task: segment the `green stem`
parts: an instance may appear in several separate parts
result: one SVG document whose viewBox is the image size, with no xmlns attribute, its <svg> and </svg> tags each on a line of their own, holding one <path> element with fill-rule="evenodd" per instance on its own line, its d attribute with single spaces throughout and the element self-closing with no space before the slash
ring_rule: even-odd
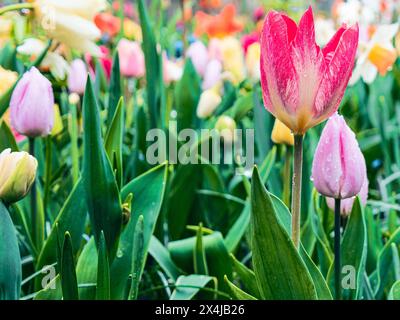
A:
<svg viewBox="0 0 400 320">
<path fill-rule="evenodd" d="M 50 191 L 51 179 L 51 164 L 52 166 L 51 160 L 52 156 L 51 139 L 51 135 L 48 135 L 46 139 L 46 157 L 45 178 L 44 199 L 44 206 L 46 214 L 48 214 L 48 204 Z"/>
<path fill-rule="evenodd" d="M 334 207 L 335 215 L 334 238 L 334 252 L 335 256 L 334 263 L 335 285 L 335 296 L 336 300 L 341 300 L 341 252 L 340 248 L 341 238 L 341 234 L 340 230 L 341 224 L 341 216 L 340 211 L 341 199 L 335 199 L 335 209 Z"/>
<path fill-rule="evenodd" d="M 32 3 L 18 3 L 20 4 L 16 4 L 10 5 L 0 8 L 0 15 L 2 15 L 7 12 L 20 10 L 25 9 L 32 9 L 34 8 L 34 4 Z"/>
<path fill-rule="evenodd" d="M 292 150 L 291 146 L 286 146 L 285 159 L 283 173 L 283 201 L 288 207 L 290 204 L 290 190 L 291 172 L 291 168 Z"/>
<path fill-rule="evenodd" d="M 78 105 L 72 105 L 70 106 L 71 112 L 71 114 L 69 126 L 71 141 L 71 148 L 72 170 L 72 174 L 73 184 L 75 185 L 79 178 L 79 158 L 78 141 L 77 110 Z"/>
<path fill-rule="evenodd" d="M 37 247 L 37 234 L 36 230 L 37 210 L 37 198 L 36 181 L 36 177 L 32 183 L 30 200 L 31 210 L 31 223 L 32 237 L 35 244 Z M 35 138 L 33 137 L 29 137 L 29 153 L 33 156 L 35 156 Z"/>
<path fill-rule="evenodd" d="M 292 195 L 292 239 L 294 244 L 296 248 L 299 248 L 300 238 L 300 226 L 301 204 L 302 164 L 303 164 L 303 135 L 294 135 L 294 155 L 293 172 Z"/>
</svg>

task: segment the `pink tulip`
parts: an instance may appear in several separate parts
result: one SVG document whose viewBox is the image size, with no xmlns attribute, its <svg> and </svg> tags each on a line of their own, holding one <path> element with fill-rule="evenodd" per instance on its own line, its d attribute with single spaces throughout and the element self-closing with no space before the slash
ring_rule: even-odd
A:
<svg viewBox="0 0 400 320">
<path fill-rule="evenodd" d="M 303 134 L 310 128 L 320 123 L 337 111 L 351 75 L 358 43 L 358 25 L 349 28 L 342 26 L 323 49 L 316 45 L 313 15 L 311 6 L 303 15 L 298 25 L 286 15 L 273 11 L 269 12 L 265 20 L 261 36 L 261 60 L 260 64 L 262 89 L 264 102 L 267 109 L 296 134 Z"/>
<path fill-rule="evenodd" d="M 112 60 L 110 56 L 110 51 L 107 47 L 103 46 L 100 46 L 101 54 L 101 55 L 98 59 L 108 80 L 110 80 L 112 64 Z M 89 66 L 89 72 L 92 78 L 93 78 L 97 75 L 95 75 L 95 70 L 96 68 L 94 60 L 90 54 L 86 52 L 85 56 L 85 60 L 86 62 Z"/>
<path fill-rule="evenodd" d="M 343 216 L 347 216 L 351 213 L 355 198 L 356 197 L 352 197 L 352 198 L 343 199 L 340 204 L 341 211 L 340 209 L 340 211 Z M 368 195 L 368 188 L 369 182 L 367 178 L 365 178 L 361 189 L 359 194 L 358 195 L 362 204 L 365 205 L 367 201 Z M 328 207 L 334 210 L 334 199 L 332 198 L 327 197 L 326 199 Z"/>
<path fill-rule="evenodd" d="M 205 90 L 209 89 L 216 85 L 221 79 L 222 69 L 222 65 L 220 61 L 215 59 L 210 61 L 207 65 L 204 76 L 203 84 L 202 85 L 202 89 Z"/>
<path fill-rule="evenodd" d="M 209 58 L 207 49 L 203 43 L 199 41 L 196 41 L 190 45 L 186 53 L 187 58 L 190 58 L 198 74 L 202 76 L 204 75 L 208 62 Z"/>
<path fill-rule="evenodd" d="M 33 66 L 30 70 L 25 73 L 13 91 L 10 103 L 10 115 L 12 127 L 19 133 L 30 137 L 43 136 L 49 135 L 53 127 L 54 119 L 54 99 L 52 87 L 50 81 L 46 78 Z"/>
<path fill-rule="evenodd" d="M 87 71 L 85 63 L 80 59 L 76 59 L 74 60 L 73 60 L 70 66 L 70 70 L 68 76 L 67 85 L 68 83 L 68 88 L 71 93 L 76 93 L 81 95 L 84 93 L 86 84 L 87 76 Z"/>
<path fill-rule="evenodd" d="M 248 48 L 253 44 L 259 42 L 259 33 L 257 32 L 252 32 L 252 33 L 244 35 L 241 39 L 242 46 L 245 54 L 247 54 Z"/>
<path fill-rule="evenodd" d="M 366 177 L 366 169 L 365 160 L 357 142 L 355 135 L 347 125 L 343 117 L 337 114 L 330 118 L 322 132 L 314 157 L 312 168 L 312 176 L 315 187 L 320 193 L 328 197 L 339 199 L 344 199 L 356 196 L 360 191 Z"/>
<path fill-rule="evenodd" d="M 143 52 L 139 43 L 138 42 L 130 41 L 126 39 L 121 39 L 118 44 L 118 48 L 120 68 L 121 74 L 126 77 L 130 77 L 139 78 L 144 76 L 145 72 L 145 58 Z"/>
</svg>

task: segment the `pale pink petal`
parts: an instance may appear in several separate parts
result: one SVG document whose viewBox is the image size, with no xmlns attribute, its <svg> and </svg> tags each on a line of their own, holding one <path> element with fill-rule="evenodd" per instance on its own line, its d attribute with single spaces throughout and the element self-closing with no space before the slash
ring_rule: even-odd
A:
<svg viewBox="0 0 400 320">
<path fill-rule="evenodd" d="M 324 128 L 314 156 L 312 168 L 312 176 L 313 182 L 318 192 L 326 196 L 337 198 L 340 196 L 340 179 L 343 173 L 342 169 L 340 135 L 341 123 L 340 116 L 334 114 L 330 119 Z"/>
<path fill-rule="evenodd" d="M 341 161 L 342 170 L 343 172 L 340 183 L 341 187 L 340 193 L 340 197 L 344 199 L 352 197 L 358 194 L 360 191 L 364 181 L 366 173 L 365 159 L 360 149 L 354 133 L 346 124 L 343 118 L 341 118 L 340 140 L 341 152 L 342 156 Z"/>
</svg>

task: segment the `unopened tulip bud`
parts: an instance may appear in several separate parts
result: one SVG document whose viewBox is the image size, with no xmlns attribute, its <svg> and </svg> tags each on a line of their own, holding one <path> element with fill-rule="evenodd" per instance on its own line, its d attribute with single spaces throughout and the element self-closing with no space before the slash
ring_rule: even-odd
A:
<svg viewBox="0 0 400 320">
<path fill-rule="evenodd" d="M 33 66 L 29 71 L 26 72 L 18 83 L 13 92 L 10 103 L 10 111 L 11 123 L 14 129 L 19 133 L 30 137 L 43 136 L 50 134 L 54 123 L 54 99 L 52 87 L 50 81 L 46 78 Z"/>
<path fill-rule="evenodd" d="M 285 126 L 285 124 L 277 119 L 275 119 L 275 122 L 273 130 L 272 128 L 271 138 L 274 143 L 281 144 L 286 144 L 292 146 L 294 143 L 294 138 L 292 133 L 289 128 Z"/>
<path fill-rule="evenodd" d="M 26 152 L 11 152 L 11 149 L 7 149 L 0 153 L 0 199 L 7 203 L 12 203 L 20 200 L 28 193 L 35 178 L 37 167 L 37 160 Z"/>
<path fill-rule="evenodd" d="M 205 71 L 204 78 L 202 85 L 202 89 L 205 90 L 209 89 L 215 86 L 221 79 L 222 69 L 222 65 L 220 61 L 215 59 L 213 59 L 208 63 Z"/>
<path fill-rule="evenodd" d="M 293 145 L 294 143 L 294 137 L 291 131 L 287 126 L 277 119 L 276 118 L 274 125 L 271 136 L 272 141 L 277 144 L 282 144 Z"/>
<path fill-rule="evenodd" d="M 319 193 L 331 198 L 340 199 L 345 199 L 353 197 L 360 193 L 361 188 L 366 178 L 366 169 L 365 160 L 357 141 L 355 135 L 347 125 L 343 117 L 335 113 L 328 121 L 323 131 L 314 156 L 312 171 L 312 178 L 315 186 Z"/>
<path fill-rule="evenodd" d="M 71 93 L 68 97 L 69 104 L 73 105 L 77 105 L 80 101 L 80 96 L 76 93 Z"/>
<path fill-rule="evenodd" d="M 85 90 L 87 78 L 87 74 L 88 72 L 85 64 L 81 59 L 77 59 L 73 61 L 72 61 L 69 72 L 68 77 L 68 88 L 71 93 L 76 93 L 82 96 Z"/>
<path fill-rule="evenodd" d="M 346 216 L 347 216 L 351 213 L 355 198 L 356 197 L 350 197 L 352 198 L 343 199 L 340 204 L 340 209 L 341 215 Z M 362 205 L 365 205 L 367 201 L 368 195 L 368 188 L 369 182 L 367 178 L 366 177 L 363 184 L 360 192 L 358 195 L 360 199 Z M 333 198 L 329 198 L 327 197 L 326 199 L 328 207 L 334 210 L 334 208 L 335 202 Z"/>
<path fill-rule="evenodd" d="M 235 134 L 236 124 L 234 119 L 228 116 L 224 115 L 223 115 L 218 118 L 214 128 L 218 130 L 220 135 L 223 139 L 225 141 L 229 143 L 232 143 L 235 139 Z"/>
<path fill-rule="evenodd" d="M 123 76 L 128 77 L 140 78 L 140 77 L 144 76 L 145 72 L 145 61 L 144 54 L 140 45 L 138 42 L 130 41 L 126 39 L 121 39 L 118 44 L 118 50 L 120 67 L 120 71 Z"/>
<path fill-rule="evenodd" d="M 63 124 L 60 112 L 59 106 L 56 103 L 54 106 L 54 124 L 53 128 L 51 132 L 51 135 L 54 136 L 62 132 L 63 128 Z"/>
<path fill-rule="evenodd" d="M 213 114 L 213 113 L 217 107 L 221 102 L 221 97 L 217 91 L 217 90 L 213 88 L 203 91 L 200 97 L 199 102 L 197 108 L 197 116 L 200 118 L 206 118 Z"/>
<path fill-rule="evenodd" d="M 187 58 L 190 58 L 198 74 L 202 76 L 204 75 L 209 59 L 208 51 L 204 44 L 200 41 L 196 41 L 190 45 L 186 53 Z"/>
</svg>

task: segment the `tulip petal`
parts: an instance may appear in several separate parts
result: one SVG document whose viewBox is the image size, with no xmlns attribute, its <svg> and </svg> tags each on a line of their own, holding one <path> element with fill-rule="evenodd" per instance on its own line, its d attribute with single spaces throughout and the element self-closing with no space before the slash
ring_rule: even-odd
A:
<svg viewBox="0 0 400 320">
<path fill-rule="evenodd" d="M 322 82 L 320 85 L 315 103 L 314 112 L 314 116 L 316 119 L 315 124 L 317 124 L 336 112 L 343 96 L 352 72 L 356 52 L 358 43 L 358 26 L 353 26 L 344 32 L 328 65 Z"/>
<path fill-rule="evenodd" d="M 354 133 L 346 124 L 343 118 L 341 118 L 341 130 L 340 141 L 342 157 L 341 161 L 342 171 L 340 197 L 344 199 L 352 197 L 358 194 L 362 187 L 365 178 L 366 168 L 364 157 L 360 149 Z"/>
<path fill-rule="evenodd" d="M 314 184 L 318 192 L 326 196 L 337 198 L 340 196 L 340 178 L 343 174 L 342 167 L 341 154 L 340 131 L 341 125 L 340 121 L 341 117 L 335 114 L 328 122 L 324 128 L 314 156 L 312 168 L 312 176 Z"/>
<path fill-rule="evenodd" d="M 304 14 L 300 21 L 297 33 L 292 44 L 292 57 L 293 63 L 299 78 L 299 97 L 298 106 L 302 110 L 297 110 L 298 116 L 298 127 L 303 128 L 307 126 L 307 124 L 312 116 L 312 111 L 318 91 L 319 85 L 322 81 L 326 66 L 325 65 L 324 57 L 320 49 L 315 40 L 315 35 L 314 22 L 312 8 L 310 7 Z"/>
<path fill-rule="evenodd" d="M 297 75 L 294 68 L 290 54 L 288 39 L 289 39 L 288 28 L 282 15 L 275 11 L 271 11 L 267 16 L 264 25 L 261 37 L 261 56 L 260 60 L 261 78 L 261 82 L 265 107 L 273 114 L 288 126 L 292 128 L 292 121 L 290 113 L 294 113 L 297 105 L 298 90 L 297 83 Z"/>
<path fill-rule="evenodd" d="M 324 56 L 327 63 L 329 64 L 332 58 L 334 52 L 335 52 L 338 45 L 343 34 L 347 29 L 345 26 L 341 26 L 322 50 Z"/>
<path fill-rule="evenodd" d="M 296 24 L 294 20 L 292 20 L 289 16 L 282 14 L 282 17 L 286 24 L 287 28 L 288 43 L 291 43 L 295 37 L 298 29 Z"/>
</svg>

